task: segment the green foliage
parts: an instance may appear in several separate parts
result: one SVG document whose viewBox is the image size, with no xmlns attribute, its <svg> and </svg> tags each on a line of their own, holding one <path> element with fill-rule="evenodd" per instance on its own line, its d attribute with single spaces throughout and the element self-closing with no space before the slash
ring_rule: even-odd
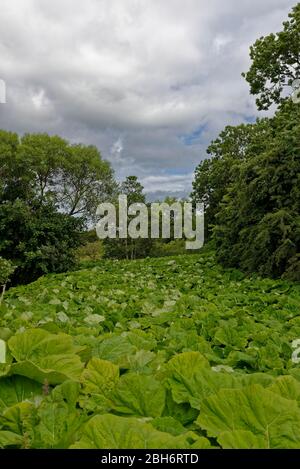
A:
<svg viewBox="0 0 300 469">
<path fill-rule="evenodd" d="M 63 272 L 75 266 L 75 250 L 80 244 L 80 233 L 82 226 L 81 220 L 58 212 L 52 205 L 37 206 L 28 204 L 20 199 L 13 202 L 0 203 L 0 254 L 6 258 L 11 259 L 17 268 L 13 277 L 14 282 L 27 283 L 49 272 Z"/>
<path fill-rule="evenodd" d="M 111 238 L 107 238 L 104 240 L 105 258 L 122 259 L 132 259 L 142 258 L 148 256 L 151 250 L 152 242 L 151 238 L 141 238 L 134 239 L 130 237 L 126 238 L 120 238 L 118 230 L 116 239 Z M 143 187 L 138 180 L 136 176 L 128 176 L 121 184 L 119 190 L 119 195 L 126 195 L 128 207 L 132 204 L 137 203 L 145 203 L 146 199 L 145 195 L 143 192 Z M 119 208 L 116 201 L 117 215 L 117 229 L 118 227 Z M 128 226 L 131 220 L 136 217 L 128 215 Z"/>
<path fill-rule="evenodd" d="M 283 102 L 286 99 L 284 91 L 286 87 L 291 87 L 294 80 L 300 78 L 300 43 L 299 39 L 300 33 L 300 4 L 298 3 L 289 15 L 289 20 L 283 23 L 283 31 L 258 39 L 250 49 L 250 56 L 252 63 L 249 71 L 245 74 L 243 74 L 250 85 L 251 94 L 258 96 L 257 101 L 257 105 L 260 110 L 267 109 L 274 103 L 278 104 Z"/>
<path fill-rule="evenodd" d="M 76 252 L 77 256 L 78 257 L 80 261 L 98 261 L 102 258 L 103 258 L 105 251 L 103 243 L 101 240 L 97 240 L 99 241 L 90 242 L 78 248 Z"/>
<path fill-rule="evenodd" d="M 227 190 L 219 206 L 214 233 L 219 260 L 225 265 L 238 267 L 249 272 L 256 271 L 263 275 L 279 277 L 285 275 L 294 280 L 299 280 L 300 273 L 298 256 L 300 251 L 300 178 L 299 134 L 300 130 L 300 108 L 289 101 L 280 108 L 273 119 L 269 119 L 268 147 L 259 153 L 253 154 L 240 164 L 236 177 Z"/>
<path fill-rule="evenodd" d="M 26 134 L 21 138 L 10 132 L 0 131 L 0 255 L 12 261 L 18 267 L 12 279 L 14 283 L 27 283 L 48 272 L 62 272 L 73 268 L 76 262 L 76 249 L 83 243 L 80 233 L 87 221 L 93 220 L 99 203 L 110 198 L 117 188 L 109 162 L 104 161 L 96 148 L 92 146 L 72 145 L 58 136 L 50 136 L 46 134 Z M 100 244 L 85 246 L 85 251 L 80 255 L 96 259 L 96 250 Z"/>
<path fill-rule="evenodd" d="M 261 108 L 268 108 L 273 102 L 281 104 L 274 118 L 259 120 L 254 124 L 226 128 L 207 150 L 213 159 L 202 162 L 196 171 L 193 200 L 205 203 L 208 222 L 206 228 L 217 248 L 217 258 L 232 269 L 223 269 L 210 251 L 203 250 L 198 254 L 133 261 L 104 260 L 88 269 L 43 277 L 30 285 L 10 289 L 0 306 L 0 340 L 6 362 L 0 364 L 0 448 L 168 448 L 300 448 L 300 371 L 295 359 L 295 342 L 300 336 L 300 286 L 286 279 L 299 279 L 300 217 L 299 107 L 282 98 L 283 89 L 299 72 L 299 4 L 280 33 L 260 39 L 251 50 L 253 62 L 247 78 Z M 27 135 L 20 140 L 16 134 L 0 131 L 0 254 L 17 264 L 16 278 L 27 281 L 47 272 L 60 272 L 72 266 L 74 249 L 85 239 L 86 249 L 96 241 L 91 233 L 80 235 L 82 219 L 91 217 L 102 196 L 113 196 L 115 189 L 111 170 L 94 147 L 73 146 L 58 137 Z M 152 249 L 145 242 L 116 240 L 112 257 L 136 258 Z M 128 177 L 120 191 L 128 195 L 129 203 L 145 201 L 142 188 L 135 177 Z M 0 280 L 5 284 L 12 272 L 11 265 L 0 259 Z M 281 280 L 246 276 L 234 267 L 264 275 L 281 276 Z"/>
<path fill-rule="evenodd" d="M 60 175 L 58 179 L 59 188 L 56 193 L 56 199 L 59 206 L 68 214 L 86 217 L 92 220 L 96 220 L 96 210 L 99 203 L 106 202 L 111 199 L 117 189 L 117 186 L 113 178 L 113 172 L 109 163 L 101 158 L 100 154 L 96 147 L 80 145 L 71 145 L 68 150 L 67 157 L 63 162 Z"/>
<path fill-rule="evenodd" d="M 143 187 L 138 180 L 139 179 L 135 176 L 128 176 L 121 184 L 119 193 L 127 196 L 127 200 L 129 205 L 135 203 L 145 202 L 145 196 L 143 192 Z"/>
<path fill-rule="evenodd" d="M 286 281 L 245 277 L 241 272 L 221 268 L 209 251 L 203 249 L 200 254 L 134 261 L 103 261 L 88 269 L 40 278 L 37 282 L 9 290 L 0 308 L 0 336 L 7 345 L 7 361 L 0 365 L 0 446 L 6 448 L 202 448 L 300 448 L 300 366 L 292 361 L 293 341 L 300 337 L 300 290 L 298 285 Z"/>
<path fill-rule="evenodd" d="M 171 448 L 175 449 L 190 448 L 188 434 L 176 437 L 170 434 L 158 431 L 151 424 L 143 422 L 135 418 L 121 418 L 113 415 L 105 414 L 93 417 L 86 425 L 83 432 L 82 437 L 78 442 L 71 446 L 71 448 L 96 449 L 148 449 Z M 197 436 L 195 433 L 193 441 L 197 441 Z M 206 440 L 208 445 L 209 446 L 208 440 Z"/>
<path fill-rule="evenodd" d="M 0 286 L 2 286 L 6 285 L 9 280 L 10 277 L 13 273 L 15 269 L 15 268 L 12 263 L 8 260 L 1 257 L 0 258 Z"/>
<path fill-rule="evenodd" d="M 9 260 L 7 260 L 0 256 L 0 287 L 2 287 L 2 291 L 0 297 L 0 305 L 2 301 L 5 293 L 7 284 L 10 280 L 11 275 L 13 274 L 16 268 Z"/>
<path fill-rule="evenodd" d="M 300 428 L 300 410 L 296 401 L 287 399 L 261 386 L 256 384 L 242 389 L 223 389 L 204 400 L 201 413 L 197 420 L 200 427 L 208 432 L 208 436 L 217 436 L 218 442 L 225 448 L 246 447 L 250 449 L 252 447 L 270 449 L 299 448 Z"/>
<path fill-rule="evenodd" d="M 35 199 L 41 205 L 46 205 L 50 202 L 54 203 L 63 212 L 70 215 L 79 215 L 84 218 L 93 219 L 98 205 L 101 201 L 109 199 L 116 189 L 116 184 L 113 178 L 113 173 L 109 163 L 101 158 L 100 154 L 94 146 L 85 146 L 80 144 L 74 145 L 59 137 L 46 134 L 26 134 L 21 138 L 14 134 L 0 130 L 0 162 L 1 166 L 0 175 L 0 202 L 11 201 L 18 199 L 24 200 L 30 203 L 31 199 Z"/>
<path fill-rule="evenodd" d="M 221 201 L 236 178 L 239 172 L 240 165 L 246 160 L 267 148 L 268 141 L 269 127 L 267 118 L 256 122 L 256 124 L 242 124 L 236 127 L 228 126 L 222 131 L 217 139 L 211 143 L 207 150 L 208 155 L 212 158 L 205 160 L 199 164 L 195 171 L 195 177 L 193 183 L 193 191 L 191 195 L 194 204 L 203 202 L 205 211 L 205 233 L 206 239 L 211 237 L 213 227 L 216 223 L 216 215 L 219 210 Z"/>
<path fill-rule="evenodd" d="M 163 240 L 156 240 L 154 241 L 150 252 L 150 256 L 153 257 L 157 257 L 172 256 L 182 254 L 186 254 L 185 239 L 177 239 L 175 240 L 168 240 L 168 242 L 163 242 Z"/>
<path fill-rule="evenodd" d="M 299 154 L 300 144 L 299 137 L 300 107 L 284 94 L 284 88 L 291 85 L 294 79 L 299 78 L 300 74 L 299 54 L 300 50 L 300 4 L 297 4 L 284 25 L 283 31 L 258 40 L 251 49 L 252 66 L 245 76 L 251 87 L 251 93 L 258 96 L 257 102 L 259 109 L 268 109 L 273 102 L 280 105 L 274 117 L 267 119 L 257 120 L 255 124 L 227 127 L 208 149 L 211 159 L 203 161 L 196 169 L 192 197 L 194 202 L 203 202 L 205 206 L 206 236 L 213 238 L 219 260 L 226 266 L 236 267 L 248 272 L 257 272 L 262 275 L 277 277 L 283 276 L 293 280 L 300 280 L 300 265 L 299 261 L 300 243 L 300 158 Z"/>
</svg>

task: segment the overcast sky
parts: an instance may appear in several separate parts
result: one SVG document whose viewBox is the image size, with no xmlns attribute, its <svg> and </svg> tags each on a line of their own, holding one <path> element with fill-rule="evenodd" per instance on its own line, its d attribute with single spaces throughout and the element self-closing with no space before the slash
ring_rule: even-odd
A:
<svg viewBox="0 0 300 469">
<path fill-rule="evenodd" d="M 0 104 L 0 128 L 19 132 L 46 132 L 60 135 L 72 141 L 97 145 L 104 158 L 110 160 L 119 180 L 133 173 L 140 178 L 151 198 L 168 194 L 188 194 L 191 190 L 191 183 L 195 167 L 206 155 L 205 148 L 225 125 L 252 121 L 257 115 L 254 98 L 249 96 L 249 88 L 240 73 L 249 69 L 249 46 L 259 37 L 279 30 L 295 0 L 70 0 L 0 0 L 0 78 L 5 80 L 7 87 L 7 104 Z"/>
</svg>

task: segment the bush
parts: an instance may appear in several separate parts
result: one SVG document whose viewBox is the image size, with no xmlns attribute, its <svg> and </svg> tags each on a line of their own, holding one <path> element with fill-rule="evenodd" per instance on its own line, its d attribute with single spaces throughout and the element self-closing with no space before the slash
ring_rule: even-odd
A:
<svg viewBox="0 0 300 469">
<path fill-rule="evenodd" d="M 190 252 L 186 250 L 185 245 L 185 240 L 183 239 L 178 239 L 168 242 L 164 242 L 160 240 L 155 241 L 153 246 L 151 250 L 150 257 L 159 257 L 170 256 L 189 253 L 187 252 Z M 195 251 L 191 252 L 195 253 Z"/>
<path fill-rule="evenodd" d="M 80 261 L 97 261 L 103 258 L 105 250 L 103 244 L 104 243 L 100 240 L 92 242 L 89 242 L 83 246 L 79 247 L 76 252 L 77 256 Z"/>
<path fill-rule="evenodd" d="M 66 271 L 74 267 L 76 263 L 75 250 L 81 245 L 80 233 L 82 226 L 82 220 L 57 212 L 54 206 L 50 205 L 38 207 L 33 204 L 32 206 L 18 199 L 17 201 L 0 204 L 0 255 L 12 261 L 17 267 L 12 279 L 12 283 L 28 283 L 47 273 L 54 272 L 58 273 Z"/>
</svg>

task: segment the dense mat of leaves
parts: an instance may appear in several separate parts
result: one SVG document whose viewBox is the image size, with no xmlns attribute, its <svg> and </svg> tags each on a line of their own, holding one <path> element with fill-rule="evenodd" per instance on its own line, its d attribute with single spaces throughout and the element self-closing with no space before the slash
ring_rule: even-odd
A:
<svg viewBox="0 0 300 469">
<path fill-rule="evenodd" d="M 300 338 L 300 286 L 294 283 L 246 277 L 236 270 L 224 270 L 216 264 L 211 253 L 136 261 L 104 261 L 73 273 L 47 276 L 28 286 L 11 289 L 0 308 L 0 338 L 7 344 L 6 363 L 0 364 L 0 447 L 24 448 L 300 448 L 300 366 L 292 358 L 294 341 Z"/>
</svg>

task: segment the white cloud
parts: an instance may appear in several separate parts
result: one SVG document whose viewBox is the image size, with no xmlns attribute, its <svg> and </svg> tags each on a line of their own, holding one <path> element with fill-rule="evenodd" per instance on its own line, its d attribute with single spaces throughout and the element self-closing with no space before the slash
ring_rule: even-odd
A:
<svg viewBox="0 0 300 469">
<path fill-rule="evenodd" d="M 219 35 L 217 35 L 213 41 L 213 45 L 215 49 L 218 53 L 222 52 L 222 48 L 223 50 L 227 45 L 231 43 L 232 39 L 232 37 L 230 36 L 225 36 L 221 34 Z"/>
<path fill-rule="evenodd" d="M 113 144 L 111 148 L 110 154 L 113 162 L 120 162 L 122 155 L 123 149 L 124 151 L 124 146 L 122 137 L 119 137 Z"/>
<path fill-rule="evenodd" d="M 237 124 L 257 114 L 253 97 L 249 97 L 249 87 L 240 74 L 249 67 L 248 47 L 260 36 L 281 29 L 281 24 L 295 2 L 291 0 L 209 0 L 150 0 L 85 0 L 84 4 L 78 0 L 1 0 L 0 30 L 1 78 L 7 82 L 7 105 L 0 107 L 0 127 L 20 132 L 35 131 L 58 133 L 69 139 L 98 145 L 104 157 L 110 159 L 119 178 L 135 173 L 142 178 L 148 191 L 163 188 L 167 191 L 181 189 L 179 178 L 173 176 L 156 183 L 151 178 L 164 177 L 168 173 L 176 172 L 185 180 L 184 191 L 191 181 L 185 176 L 192 174 L 194 167 L 205 155 L 206 146 L 226 124 Z M 198 129 L 203 129 L 190 145 L 185 144 Z"/>
<path fill-rule="evenodd" d="M 141 179 L 141 182 L 144 187 L 145 191 L 149 193 L 156 193 L 162 191 L 162 190 L 167 193 L 188 193 L 190 189 L 193 178 L 193 173 L 189 173 L 191 174 L 175 175 L 156 176 L 154 175 L 145 177 Z"/>
</svg>

